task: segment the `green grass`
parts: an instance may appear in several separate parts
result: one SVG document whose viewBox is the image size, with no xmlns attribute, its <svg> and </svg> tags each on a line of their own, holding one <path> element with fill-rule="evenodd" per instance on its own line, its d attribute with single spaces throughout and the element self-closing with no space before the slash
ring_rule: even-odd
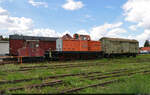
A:
<svg viewBox="0 0 150 95">
<path fill-rule="evenodd" d="M 59 62 L 61 61 L 54 62 L 56 61 L 48 62 L 43 62 L 36 64 L 37 63 L 31 64 L 25 64 L 17 65 L 9 64 L 2 66 L 0 66 L 0 81 L 12 80 L 23 79 L 35 78 L 42 77 L 53 76 L 63 74 L 71 74 L 82 73 L 93 72 L 98 71 L 103 73 L 104 74 L 108 72 L 111 72 L 118 69 L 137 69 L 143 67 L 150 67 L 150 55 L 140 55 L 135 58 L 131 57 L 129 58 L 125 57 L 121 58 L 117 58 L 111 59 L 113 58 L 106 59 L 106 58 L 91 60 L 83 60 L 69 61 Z M 37 93 L 42 93 L 40 94 L 47 93 L 57 93 L 66 89 L 81 87 L 87 86 L 88 85 L 100 83 L 112 80 L 113 79 L 121 79 L 125 80 L 125 82 L 115 83 L 108 85 L 105 87 L 100 87 L 90 88 L 84 89 L 74 93 L 92 93 L 90 94 L 97 93 L 105 93 L 103 94 L 112 93 L 127 93 L 131 94 L 144 93 L 150 93 L 150 75 L 145 75 L 137 74 L 132 77 L 124 76 L 116 78 L 112 77 L 101 80 L 90 80 L 87 78 L 82 78 L 82 76 L 76 76 L 68 77 L 53 79 L 49 79 L 41 81 L 42 80 L 35 80 L 26 82 L 22 82 L 13 84 L 8 84 L 0 85 L 0 90 L 5 89 L 16 87 L 24 87 L 28 86 L 32 84 L 40 84 L 45 82 L 49 82 L 53 80 L 63 80 L 64 84 L 53 86 L 44 87 L 39 89 L 33 88 L 35 89 L 29 89 L 13 91 L 9 92 L 10 91 L 6 92 L 12 94 Z M 58 64 L 62 64 L 66 65 L 70 64 L 74 64 L 78 65 L 79 64 L 83 64 L 85 67 L 62 68 L 58 69 L 47 69 L 43 68 L 35 69 L 29 71 L 23 72 L 5 72 L 3 71 L 18 70 L 23 66 L 29 66 L 27 67 L 34 66 L 45 66 L 53 67 Z M 96 64 L 94 63 L 98 63 L 100 64 L 105 63 L 104 65 L 100 65 L 90 66 L 87 64 Z M 144 70 L 150 70 L 149 68 L 148 68 Z M 134 72 L 139 71 L 138 69 Z M 95 75 L 97 74 L 93 74 L 91 75 Z"/>
<path fill-rule="evenodd" d="M 106 89 L 101 90 L 99 89 L 103 89 L 98 87 L 97 89 L 92 91 L 91 89 L 91 92 L 100 93 L 105 93 L 103 94 L 108 93 L 115 93 L 124 94 L 122 93 L 129 94 L 146 94 L 150 93 L 150 76 L 148 75 L 144 75 L 136 74 L 138 75 L 134 75 L 132 78 L 128 78 L 124 79 L 125 81 L 126 82 L 116 83 L 112 84 L 106 87 Z M 88 90 L 85 90 L 85 94 L 86 92 L 89 93 Z"/>
</svg>

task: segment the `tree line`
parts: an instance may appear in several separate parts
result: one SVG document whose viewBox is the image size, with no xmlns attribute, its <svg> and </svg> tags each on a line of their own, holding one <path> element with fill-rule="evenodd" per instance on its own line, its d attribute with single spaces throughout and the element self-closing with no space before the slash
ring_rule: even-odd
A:
<svg viewBox="0 0 150 95">
<path fill-rule="evenodd" d="M 146 40 L 144 44 L 144 47 L 150 47 L 150 41 L 148 40 Z"/>
</svg>

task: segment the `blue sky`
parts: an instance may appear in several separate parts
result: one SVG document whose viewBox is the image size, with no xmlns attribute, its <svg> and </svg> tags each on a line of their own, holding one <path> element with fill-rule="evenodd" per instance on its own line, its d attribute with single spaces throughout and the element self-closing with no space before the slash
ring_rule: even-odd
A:
<svg viewBox="0 0 150 95">
<path fill-rule="evenodd" d="M 0 5 L 4 8 L 9 11 L 12 16 L 22 17 L 31 18 L 34 22 L 35 29 L 36 28 L 51 28 L 56 30 L 60 32 L 62 31 L 69 30 L 73 32 L 75 32 L 82 28 L 85 29 L 89 29 L 89 28 L 97 25 L 101 25 L 105 23 L 106 22 L 115 22 L 119 20 L 120 21 L 122 17 L 121 16 L 123 12 L 123 11 L 121 8 L 123 4 L 124 4 L 126 0 L 119 0 L 122 2 L 115 2 L 115 0 L 109 0 L 109 2 L 105 0 L 95 0 L 93 3 L 93 0 L 82 0 L 85 6 L 81 9 L 80 10 L 70 11 L 64 10 L 61 6 L 67 2 L 64 0 L 36 0 L 39 1 L 47 2 L 47 3 L 49 7 L 47 8 L 46 8 L 42 6 L 35 7 L 28 3 L 28 0 L 14 0 L 11 2 L 4 2 Z M 91 19 L 86 18 L 87 15 L 90 16 Z"/>
<path fill-rule="evenodd" d="M 0 21 L 0 24 L 4 24 L 0 27 L 0 33 L 5 36 L 7 36 L 10 34 L 16 33 L 25 35 L 44 36 L 61 36 L 66 33 L 75 34 L 73 33 L 89 34 L 95 40 L 97 40 L 103 36 L 114 37 L 128 38 L 132 39 L 136 39 L 140 41 L 141 46 L 146 39 L 150 39 L 150 31 L 149 27 L 149 23 L 142 19 L 143 15 L 139 16 L 139 17 L 134 15 L 139 6 L 142 7 L 147 6 L 150 2 L 145 0 L 141 0 L 139 3 L 138 0 L 0 0 L 0 6 L 1 8 L 0 13 L 0 18 L 5 20 L 4 21 Z M 8 19 L 4 18 L 4 13 L 7 18 Z M 147 15 L 149 15 L 149 13 L 147 9 Z M 142 1 L 142 5 L 141 6 L 139 5 Z M 147 17 L 149 17 L 144 15 L 146 19 Z M 143 11 L 140 11 L 141 14 L 142 12 Z M 139 11 L 137 14 L 138 15 Z"/>
</svg>

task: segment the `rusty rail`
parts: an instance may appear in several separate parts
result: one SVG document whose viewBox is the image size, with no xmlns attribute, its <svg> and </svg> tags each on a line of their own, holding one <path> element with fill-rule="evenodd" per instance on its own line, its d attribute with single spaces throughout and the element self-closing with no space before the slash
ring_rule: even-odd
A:
<svg viewBox="0 0 150 95">
<path fill-rule="evenodd" d="M 43 80 L 53 78 L 58 78 L 65 77 L 74 76 L 78 76 L 82 75 L 87 76 L 89 74 L 95 74 L 99 73 L 98 74 L 103 72 L 98 72 L 100 71 L 96 72 L 92 72 L 84 73 L 70 74 L 65 74 L 53 76 L 42 77 L 34 78 L 26 79 L 14 80 L 4 81 L 0 81 L 0 86 L 2 84 L 13 83 L 11 84 L 15 83 L 27 81 L 38 80 Z M 126 69 L 121 69 L 117 70 L 114 70 L 114 72 L 109 72 L 105 74 L 106 73 L 102 74 L 100 74 L 102 75 L 100 76 L 105 75 L 116 73 L 120 73 L 122 71 L 126 71 Z M 136 69 L 131 69 L 134 70 L 143 69 L 144 67 Z M 147 66 L 147 68 L 148 68 L 148 67 Z"/>
<path fill-rule="evenodd" d="M 61 91 L 60 94 L 65 93 L 75 92 L 86 88 L 100 86 L 104 86 L 108 84 L 112 84 L 111 83 L 123 81 L 124 80 L 116 79 L 118 80 L 113 80 L 101 83 L 89 85 L 84 87 L 75 88 Z M 49 83 L 44 83 L 36 85 L 32 85 L 25 87 L 11 88 L 10 87 L 7 91 L 24 90 L 23 89 L 27 88 L 31 88 L 29 89 L 34 88 L 39 88 L 52 85 L 53 81 L 51 84 L 51 82 Z M 128 76 L 129 76 L 133 75 L 137 73 L 141 73 L 145 74 L 150 73 L 150 70 L 143 70 L 145 71 L 131 72 L 127 74 L 122 74 L 109 76 L 105 77 L 107 76 L 99 78 L 94 78 L 99 80 L 102 79 L 112 77 Z M 62 75 L 60 76 L 56 76 L 53 78 L 59 77 L 63 77 L 68 75 Z M 1 90 L 0 93 L 2 93 L 7 92 L 5 91 L 7 90 Z M 58 80 L 58 82 L 61 82 L 57 84 L 63 83 L 62 80 Z M 22 82 L 18 80 L 19 81 L 16 80 L 15 82 Z M 93 72 L 88 72 L 91 73 Z M 99 72 L 94 72 L 97 73 Z M 84 74 L 86 73 L 81 73 Z M 54 83 L 55 85 L 55 82 Z"/>
<path fill-rule="evenodd" d="M 125 82 L 125 80 L 118 79 L 114 79 L 116 80 L 113 80 L 101 83 L 89 85 L 87 86 L 81 87 L 70 89 L 64 90 L 59 92 L 58 94 L 64 94 L 74 92 L 76 92 L 87 88 L 92 87 L 102 86 L 102 87 L 107 85 L 110 84 L 117 82 Z M 122 75 L 122 76 L 126 76 L 127 75 L 127 76 L 131 77 L 131 75 L 133 75 L 137 73 L 141 73 L 146 74 L 150 72 L 150 69 L 149 71 L 145 71 L 133 73 L 126 74 L 126 75 Z M 118 77 L 119 77 L 119 75 L 115 76 Z M 108 77 L 107 76 L 107 78 L 108 78 Z"/>
<path fill-rule="evenodd" d="M 9 88 L 6 90 L 1 90 L 0 93 L 5 93 L 6 91 L 10 91 L 23 90 L 27 88 L 28 89 L 36 88 L 40 88 L 48 86 L 53 86 L 58 84 L 62 84 L 64 82 L 61 80 L 54 80 L 56 81 L 52 81 L 47 83 L 37 84 L 31 85 L 24 87 L 10 88 Z"/>
<path fill-rule="evenodd" d="M 4 81 L 0 81 L 0 86 L 1 84 L 5 84 L 12 83 L 13 84 L 14 83 L 23 82 L 27 81 L 25 82 L 29 81 L 36 80 L 43 80 L 53 78 L 57 78 L 71 76 L 76 76 L 88 74 L 95 73 L 102 73 L 100 72 L 90 72 L 88 73 L 84 73 L 70 74 L 66 74 L 54 76 L 42 77 L 36 78 L 24 79 L 16 80 Z"/>
<path fill-rule="evenodd" d="M 111 83 L 123 81 L 124 80 L 118 80 L 120 79 L 116 80 L 113 80 L 101 83 L 89 85 L 84 87 L 75 88 L 61 91 L 59 94 L 62 94 L 74 92 L 84 89 L 91 87 L 104 86 L 108 84 L 112 84 Z"/>
</svg>

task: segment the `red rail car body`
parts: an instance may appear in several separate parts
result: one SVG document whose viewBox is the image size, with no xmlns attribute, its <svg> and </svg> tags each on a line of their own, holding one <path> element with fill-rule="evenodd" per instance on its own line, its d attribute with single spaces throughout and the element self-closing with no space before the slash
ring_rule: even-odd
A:
<svg viewBox="0 0 150 95">
<path fill-rule="evenodd" d="M 48 49 L 52 50 L 56 50 L 56 39 L 58 38 L 50 37 L 41 37 L 27 36 L 11 35 L 10 34 L 9 40 L 10 38 L 9 43 L 9 47 L 10 55 L 16 56 L 31 57 L 44 57 L 45 51 L 50 50 Z"/>
</svg>

